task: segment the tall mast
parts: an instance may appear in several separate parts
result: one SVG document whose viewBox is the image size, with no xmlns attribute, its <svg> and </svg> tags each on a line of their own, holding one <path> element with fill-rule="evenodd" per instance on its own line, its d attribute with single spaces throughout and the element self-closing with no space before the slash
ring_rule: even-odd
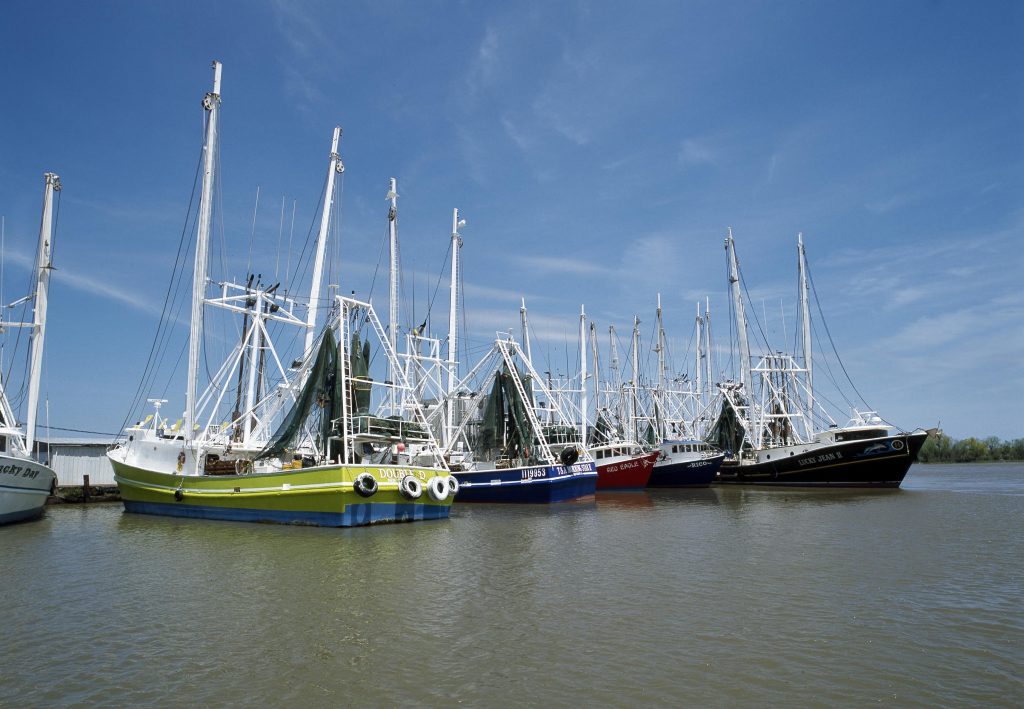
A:
<svg viewBox="0 0 1024 709">
<path fill-rule="evenodd" d="M 532 362 L 532 358 L 527 311 L 525 304 L 525 298 L 521 298 L 520 316 L 523 347 L 527 359 Z"/>
<path fill-rule="evenodd" d="M 388 332 L 392 351 L 397 353 L 398 315 L 399 302 L 398 283 L 399 272 L 397 230 L 397 187 L 396 178 L 390 178 L 389 189 L 386 198 L 390 203 L 388 216 L 390 261 L 389 316 Z M 391 408 L 393 414 L 395 409 L 395 393 L 394 383 L 397 379 L 396 364 L 389 361 L 389 379 L 392 383 L 390 390 Z"/>
<path fill-rule="evenodd" d="M 699 301 L 696 306 L 695 334 L 696 338 L 695 375 L 695 382 L 699 408 L 703 406 L 704 398 L 704 322 L 702 316 Z"/>
<path fill-rule="evenodd" d="M 656 423 L 660 439 L 664 439 L 666 431 L 665 410 L 665 402 L 667 398 L 665 368 L 665 336 L 662 317 L 661 297 L 660 292 L 657 296 L 657 308 L 656 312 L 657 328 L 657 342 L 656 349 L 658 353 L 658 386 L 655 397 L 656 409 Z"/>
<path fill-rule="evenodd" d="M 454 402 L 452 398 L 458 377 L 456 368 L 458 344 L 457 340 L 458 308 L 459 256 L 462 240 L 458 230 L 465 225 L 465 220 L 460 220 L 458 208 L 454 208 L 452 226 L 452 258 L 449 319 L 448 360 L 448 373 L 446 442 L 450 440 L 450 435 L 453 429 L 454 419 Z"/>
<path fill-rule="evenodd" d="M 521 298 L 520 319 L 523 347 L 525 353 L 526 359 L 532 363 L 532 356 L 528 317 L 527 310 L 525 304 L 525 298 Z M 536 383 L 533 378 L 530 378 L 530 383 L 531 395 L 536 402 Z"/>
<path fill-rule="evenodd" d="M 806 370 L 807 392 L 807 411 L 804 419 L 808 437 L 812 435 L 813 396 L 812 359 L 808 289 L 808 281 L 806 265 L 806 257 L 802 237 L 802 233 L 798 233 L 798 260 L 800 313 L 804 366 Z"/>
<path fill-rule="evenodd" d="M 611 375 L 613 378 L 612 384 L 615 392 L 615 412 L 617 423 L 621 424 L 624 415 L 623 404 L 623 396 L 620 365 L 617 346 L 617 337 L 614 326 L 609 324 L 610 360 Z M 629 436 L 624 431 L 624 435 Z"/>
<path fill-rule="evenodd" d="M 639 327 L 640 321 L 638 316 L 634 316 L 634 326 L 632 334 L 632 373 L 631 386 L 632 392 L 630 413 L 631 421 L 631 434 L 630 442 L 637 442 L 639 439 L 639 431 L 637 430 L 638 412 L 639 383 L 638 364 L 639 336 Z"/>
<path fill-rule="evenodd" d="M 704 347 L 706 359 L 706 384 L 709 400 L 714 385 L 713 352 L 711 344 L 712 340 L 709 299 L 710 298 L 706 298 L 704 320 Z"/>
<path fill-rule="evenodd" d="M 587 380 L 588 376 L 587 367 L 588 360 L 586 348 L 586 322 L 585 307 L 581 305 L 579 337 L 580 355 L 581 360 L 580 364 L 581 392 L 581 419 L 580 424 L 581 440 L 581 444 L 585 446 L 587 441 L 587 425 L 588 397 Z"/>
<path fill-rule="evenodd" d="M 48 285 L 52 265 L 51 261 L 52 247 L 52 212 L 53 194 L 61 189 L 60 177 L 53 173 L 44 173 L 45 187 L 36 266 L 36 279 L 34 287 L 34 310 L 27 409 L 27 416 L 25 448 L 31 455 L 34 444 L 39 391 L 41 378 L 42 358 L 46 324 Z M 14 421 L 7 421 L 8 425 L 12 425 Z"/>
<path fill-rule="evenodd" d="M 589 326 L 589 343 L 593 365 L 593 376 L 595 399 L 595 406 L 599 408 L 602 404 L 601 397 L 600 374 L 599 355 L 599 350 L 595 323 L 591 322 Z M 596 425 L 597 416 L 595 412 L 595 423 Z"/>
<path fill-rule="evenodd" d="M 753 396 L 750 363 L 750 353 L 747 335 L 747 324 L 741 292 L 741 285 L 739 279 L 739 268 L 731 228 L 729 228 L 725 245 L 728 254 L 730 290 L 735 314 L 739 350 L 740 366 L 740 382 L 745 387 L 747 396 Z"/>
<path fill-rule="evenodd" d="M 309 305 L 307 312 L 307 329 L 304 348 L 305 356 L 312 356 L 312 350 L 317 318 L 320 307 L 320 294 L 327 237 L 334 196 L 334 183 L 335 175 L 343 172 L 344 168 L 338 150 L 338 146 L 342 130 L 340 126 L 336 126 L 333 132 L 331 152 L 329 158 L 329 164 L 315 258 L 314 262 Z"/>
<path fill-rule="evenodd" d="M 208 112 L 204 149 L 204 164 L 194 269 L 188 371 L 184 425 L 184 441 L 190 443 L 194 438 L 195 413 L 199 359 L 202 342 L 205 294 L 207 278 L 210 230 L 212 219 L 212 200 L 217 132 L 217 120 L 221 101 L 220 90 L 222 67 L 220 62 L 214 61 L 212 65 L 214 76 L 213 90 L 204 96 L 203 107 Z"/>
</svg>

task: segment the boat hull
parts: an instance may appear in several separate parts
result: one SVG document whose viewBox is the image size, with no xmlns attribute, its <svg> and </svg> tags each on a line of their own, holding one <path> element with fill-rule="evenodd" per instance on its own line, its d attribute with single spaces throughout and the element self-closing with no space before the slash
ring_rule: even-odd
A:
<svg viewBox="0 0 1024 709">
<path fill-rule="evenodd" d="M 672 460 L 656 463 L 651 474 L 647 487 L 708 487 L 714 482 L 724 459 L 725 455 L 715 455 L 689 460 Z"/>
<path fill-rule="evenodd" d="M 597 490 L 641 490 L 647 487 L 655 462 L 660 454 L 656 452 L 651 453 L 597 466 Z"/>
<path fill-rule="evenodd" d="M 0 455 L 0 524 L 5 524 L 36 519 L 42 515 L 46 501 L 54 487 L 56 476 L 52 470 L 37 462 L 7 455 Z"/>
<path fill-rule="evenodd" d="M 736 484 L 804 487 L 851 487 L 898 488 L 918 454 L 928 434 L 924 431 L 881 438 L 832 444 L 772 460 L 753 462 L 728 462 L 721 467 L 715 484 Z"/>
<path fill-rule="evenodd" d="M 565 466 L 561 465 L 470 471 L 452 473 L 459 481 L 459 491 L 456 498 L 459 503 L 516 503 L 539 504 L 565 502 L 594 496 L 597 484 L 598 475 L 594 464 L 588 462 Z"/>
<path fill-rule="evenodd" d="M 348 527 L 372 524 L 448 518 L 452 499 L 449 493 L 443 501 L 433 500 L 426 490 L 428 481 L 439 474 L 447 482 L 447 474 L 436 470 L 403 466 L 380 466 L 334 465 L 276 472 L 235 475 L 182 475 L 145 470 L 110 458 L 126 512 L 194 518 L 336 527 Z M 422 483 L 423 493 L 416 501 L 405 498 L 399 490 L 399 481 L 407 475 L 417 477 Z M 370 473 L 378 483 L 378 490 L 370 497 L 362 497 L 355 490 L 354 480 L 363 473 Z"/>
</svg>

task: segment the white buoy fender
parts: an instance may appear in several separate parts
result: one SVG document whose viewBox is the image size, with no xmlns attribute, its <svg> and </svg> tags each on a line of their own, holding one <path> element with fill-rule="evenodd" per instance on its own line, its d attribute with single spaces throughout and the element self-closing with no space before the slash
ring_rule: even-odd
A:
<svg viewBox="0 0 1024 709">
<path fill-rule="evenodd" d="M 444 478 L 437 476 L 431 478 L 427 485 L 428 492 L 431 498 L 437 502 L 442 502 L 448 498 L 449 488 Z"/>
<path fill-rule="evenodd" d="M 419 479 L 412 475 L 407 475 L 399 482 L 399 490 L 402 496 L 410 500 L 416 500 L 423 494 L 423 485 Z"/>
</svg>

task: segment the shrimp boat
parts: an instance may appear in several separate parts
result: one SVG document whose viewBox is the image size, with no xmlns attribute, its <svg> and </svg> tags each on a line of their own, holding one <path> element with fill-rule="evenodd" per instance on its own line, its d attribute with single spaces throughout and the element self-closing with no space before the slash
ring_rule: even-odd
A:
<svg viewBox="0 0 1024 709">
<path fill-rule="evenodd" d="M 920 429 L 905 433 L 885 423 L 875 412 L 854 410 L 849 422 L 841 427 L 819 403 L 814 393 L 807 264 L 802 235 L 798 237 L 800 336 L 803 352 L 802 362 L 792 355 L 777 353 L 763 355 L 753 368 L 747 337 L 747 324 L 740 286 L 739 264 L 730 230 L 726 243 L 730 284 L 737 329 L 740 367 L 739 380 L 719 383 L 720 399 L 719 414 L 706 440 L 726 451 L 727 457 L 716 478 L 716 483 L 811 487 L 899 487 L 930 432 Z"/>
<path fill-rule="evenodd" d="M 581 307 L 580 320 L 580 395 L 579 416 L 581 421 L 587 421 L 589 413 L 587 382 L 592 377 L 595 396 L 594 426 L 581 432 L 587 435 L 589 453 L 594 458 L 598 475 L 597 489 L 604 491 L 635 491 L 644 489 L 648 484 L 658 453 L 650 450 L 626 435 L 624 426 L 620 425 L 613 410 L 619 408 L 611 402 L 610 392 L 603 390 L 600 375 L 600 363 L 596 327 L 593 322 L 589 322 L 589 337 L 585 338 L 588 331 L 585 312 Z M 587 355 L 588 344 L 594 366 L 592 375 L 588 377 L 589 366 Z M 526 335 L 525 302 L 521 310 L 524 322 L 524 339 Z M 617 355 L 613 353 L 613 372 L 617 372 Z"/>
<path fill-rule="evenodd" d="M 597 470 L 576 429 L 534 370 L 529 356 L 510 333 L 499 333 L 491 348 L 462 380 L 458 378 L 458 331 L 461 235 L 459 229 L 466 224 L 454 208 L 452 224 L 451 277 L 447 360 L 441 369 L 432 365 L 418 380 L 420 398 L 430 398 L 432 389 L 434 403 L 427 418 L 443 442 L 444 457 L 458 483 L 458 502 L 529 503 L 554 503 L 593 497 L 596 487 Z M 421 368 L 430 358 L 412 357 Z M 537 396 L 544 396 L 548 402 L 538 401 Z M 436 378 L 427 374 L 430 370 L 436 372 Z M 442 380 L 447 375 L 446 389 Z"/>
<path fill-rule="evenodd" d="M 61 189 L 60 179 L 55 173 L 45 173 L 44 199 L 34 279 L 33 293 L 17 303 L 33 303 L 33 322 L 7 322 L 0 320 L 0 328 L 25 327 L 31 330 L 31 342 L 26 425 L 23 433 L 6 394 L 5 382 L 0 383 L 0 524 L 31 520 L 41 516 L 47 499 L 56 489 L 56 477 L 53 471 L 33 458 L 32 453 L 36 438 L 35 434 L 46 320 L 49 275 L 52 268 L 51 260 L 53 228 L 53 195 Z"/>
<path fill-rule="evenodd" d="M 570 423 L 541 381 L 519 345 L 510 335 L 497 338 L 491 350 L 457 386 L 455 396 L 447 398 L 444 408 L 450 427 L 445 437 L 445 451 L 453 474 L 459 481 L 458 502 L 533 503 L 556 503 L 592 497 L 596 491 L 597 475 L 595 463 L 580 439 L 578 429 Z M 545 396 L 550 404 L 538 403 L 536 396 Z"/>
<path fill-rule="evenodd" d="M 164 399 L 150 399 L 155 412 L 125 430 L 126 437 L 107 452 L 127 512 L 212 519 L 326 526 L 350 526 L 448 517 L 455 485 L 424 416 L 400 367 L 388 337 L 369 302 L 338 296 L 318 338 L 316 329 L 322 273 L 336 175 L 344 170 L 337 151 L 341 128 L 334 130 L 306 319 L 299 317 L 301 305 L 294 298 L 279 293 L 279 283 L 267 288 L 251 276 L 245 284 L 221 283 L 219 296 L 207 297 L 207 267 L 220 88 L 221 64 L 214 62 L 214 87 L 202 103 L 207 114 L 202 192 L 197 230 L 185 412 L 173 425 L 160 415 Z M 241 337 L 202 393 L 197 394 L 205 308 L 242 317 Z M 294 362 L 275 346 L 270 332 L 290 325 L 305 329 L 304 349 Z M 371 377 L 371 343 L 376 341 L 393 376 Z"/>
<path fill-rule="evenodd" d="M 693 435 L 695 416 L 691 409 L 699 404 L 700 387 L 670 385 L 666 373 L 666 341 L 662 317 L 661 299 L 659 294 L 656 313 L 658 368 L 658 384 L 651 397 L 654 411 L 654 421 L 649 430 L 656 434 L 658 454 L 648 483 L 648 487 L 707 487 L 713 482 L 725 458 L 725 454 L 703 441 L 697 440 Z M 702 355 L 699 349 L 703 339 L 698 336 L 697 372 L 700 377 Z M 634 325 L 634 339 L 639 334 Z M 692 434 L 686 438 L 678 435 L 687 433 Z M 634 342 L 634 353 L 638 348 Z"/>
</svg>

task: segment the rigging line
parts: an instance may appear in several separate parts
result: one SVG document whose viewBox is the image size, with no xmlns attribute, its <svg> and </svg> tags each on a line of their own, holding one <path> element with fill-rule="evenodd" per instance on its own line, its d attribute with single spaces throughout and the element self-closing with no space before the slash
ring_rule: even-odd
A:
<svg viewBox="0 0 1024 709">
<path fill-rule="evenodd" d="M 313 214 L 303 247 L 296 261 L 295 270 L 289 275 L 288 290 L 291 291 L 293 285 L 297 284 L 300 272 L 305 273 L 303 263 L 306 258 L 314 228 L 317 220 L 317 213 L 320 209 L 326 196 L 327 181 L 325 180 Z M 312 254 L 308 258 L 313 259 Z M 308 268 L 308 261 L 306 265 Z"/>
<path fill-rule="evenodd" d="M 762 342 L 766 348 L 766 352 L 771 353 L 772 349 L 771 345 L 759 318 L 757 316 L 753 301 L 749 293 L 741 267 L 737 263 L 737 269 L 739 274 L 740 282 L 748 304 L 753 315 Z"/>
<path fill-rule="evenodd" d="M 156 347 L 156 359 L 147 366 L 151 367 L 142 387 L 143 392 L 154 386 L 154 382 L 161 368 L 167 353 L 167 346 L 172 336 L 172 325 L 180 321 L 182 311 L 185 307 L 186 299 L 178 297 L 185 282 L 185 265 L 193 251 L 194 242 L 190 239 L 184 242 L 185 249 L 180 255 L 180 263 L 176 262 L 174 271 L 169 286 L 173 286 L 173 292 L 170 296 L 170 300 L 165 302 L 164 311 L 161 316 L 163 330 L 159 334 L 159 340 Z M 192 233 L 197 229 L 198 209 L 191 217 L 191 226 L 186 222 L 186 233 Z M 172 312 L 167 312 L 172 304 L 176 304 L 176 310 Z"/>
<path fill-rule="evenodd" d="M 293 207 L 291 221 L 290 233 L 287 254 L 285 274 L 290 273 L 291 267 L 291 257 L 293 245 L 294 230 L 297 204 L 297 200 L 293 199 Z M 285 284 L 285 292 L 291 293 L 291 283 L 289 282 Z"/>
<path fill-rule="evenodd" d="M 162 398 L 166 397 L 172 381 L 174 372 L 176 372 L 177 368 L 184 356 L 184 354 L 188 348 L 188 341 L 186 340 L 180 349 L 178 356 L 173 366 L 160 396 Z"/>
<path fill-rule="evenodd" d="M 871 408 L 860 393 L 849 374 L 838 352 L 824 316 L 814 282 L 814 280 L 809 267 L 807 267 L 806 272 L 814 294 L 816 304 L 822 324 L 828 337 L 830 344 L 838 362 L 848 382 L 857 396 L 867 409 Z"/>
<path fill-rule="evenodd" d="M 255 237 L 255 231 L 257 218 L 260 193 L 260 185 L 257 185 L 257 189 L 250 234 L 250 235 L 247 270 L 247 274 L 252 272 L 252 259 Z"/>
<path fill-rule="evenodd" d="M 452 240 L 449 240 L 449 245 L 447 250 L 444 263 L 439 271 L 438 279 L 433 293 L 430 298 L 427 305 L 427 317 L 429 317 L 431 313 L 433 304 L 436 298 L 444 272 L 451 258 L 453 246 Z"/>
<path fill-rule="evenodd" d="M 281 245 L 283 234 L 284 213 L 285 207 L 285 196 L 282 195 L 279 226 L 279 236 L 278 236 L 274 278 L 275 282 L 278 280 L 280 268 Z"/>
<path fill-rule="evenodd" d="M 383 256 L 384 249 L 384 245 L 389 242 L 389 236 L 387 233 L 385 238 L 381 243 L 373 276 L 371 282 L 367 299 L 367 302 L 372 301 L 373 294 L 375 287 L 375 283 L 380 267 Z"/>
<path fill-rule="evenodd" d="M 202 149 L 198 158 L 190 199 L 182 232 L 179 241 L 175 262 L 165 295 L 160 318 L 140 381 L 132 400 L 131 406 L 122 423 L 121 430 L 125 427 L 131 417 L 131 413 L 141 401 L 144 384 L 147 378 L 160 337 L 161 330 L 165 327 L 167 311 L 175 279 L 175 275 L 178 271 L 182 255 L 182 249 L 184 244 L 195 196 L 196 186 L 202 162 Z"/>
<path fill-rule="evenodd" d="M 107 436 L 117 436 L 119 434 L 71 428 L 48 425 L 41 426 L 39 427 L 53 431 L 62 431 Z"/>
<path fill-rule="evenodd" d="M 830 359 L 822 357 L 821 361 L 824 365 L 830 382 L 848 407 L 854 408 L 854 403 L 845 393 L 842 389 L 837 378 L 832 370 Z M 812 335 L 817 343 L 819 351 L 824 351 L 818 329 L 812 326 Z M 820 396 L 816 392 L 815 397 Z"/>
</svg>

